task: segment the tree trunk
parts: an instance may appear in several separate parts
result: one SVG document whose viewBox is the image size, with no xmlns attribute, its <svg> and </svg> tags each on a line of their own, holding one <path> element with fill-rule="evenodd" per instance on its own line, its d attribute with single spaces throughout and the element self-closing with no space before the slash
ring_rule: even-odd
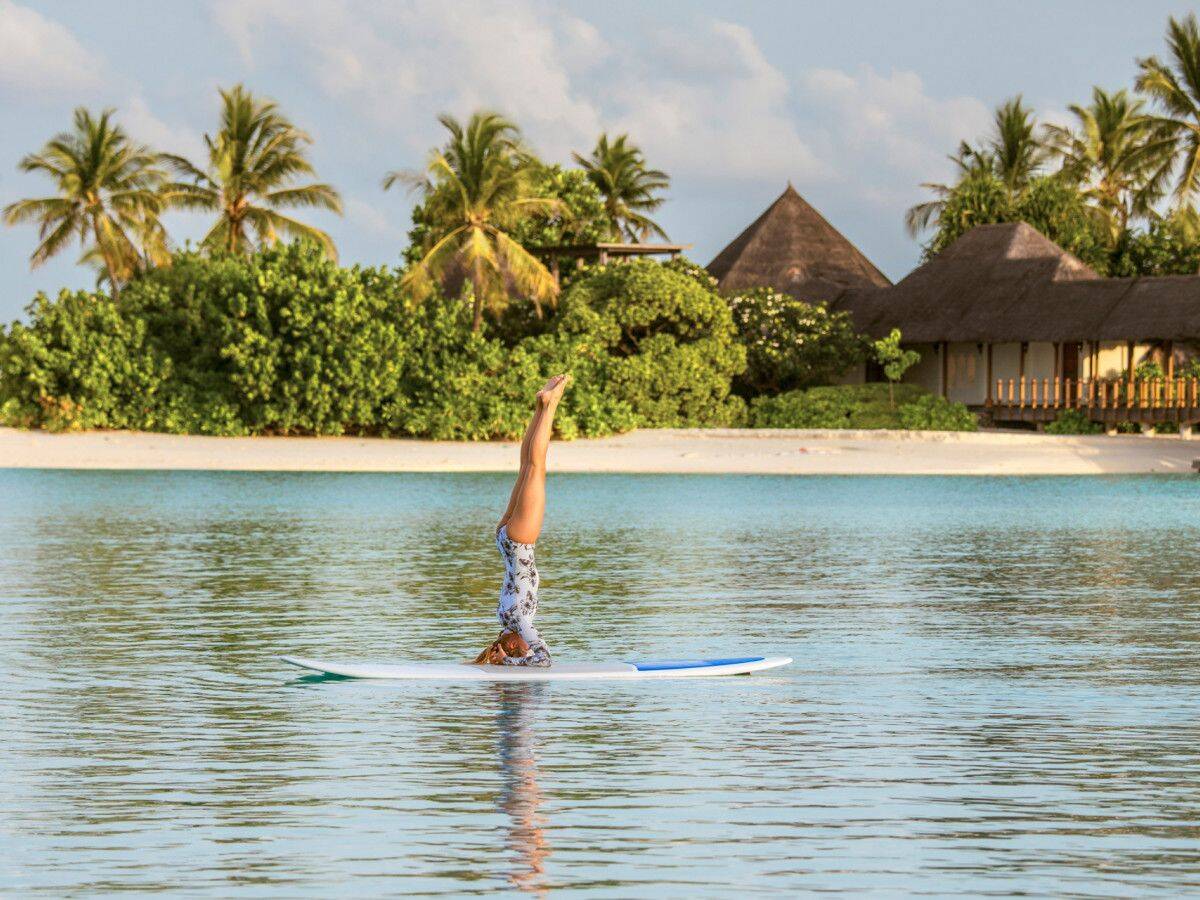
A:
<svg viewBox="0 0 1200 900">
<path fill-rule="evenodd" d="M 894 381 L 890 379 L 888 380 L 889 394 L 889 401 L 890 407 L 893 411 L 895 409 L 894 394 Z"/>
<path fill-rule="evenodd" d="M 474 290 L 472 332 L 479 332 L 482 324 L 483 308 L 482 274 L 477 264 L 471 279 Z"/>
</svg>

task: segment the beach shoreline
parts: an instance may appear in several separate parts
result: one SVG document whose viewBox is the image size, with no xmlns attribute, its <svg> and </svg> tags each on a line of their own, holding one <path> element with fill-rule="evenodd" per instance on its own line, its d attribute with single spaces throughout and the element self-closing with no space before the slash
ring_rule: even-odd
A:
<svg viewBox="0 0 1200 900">
<path fill-rule="evenodd" d="M 663 429 L 637 431 L 618 436 L 553 443 L 550 464 L 553 471 L 578 473 L 992 475 L 1187 474 L 1200 456 L 1200 442 L 1171 437 L 1123 436 L 1058 436 L 1012 431 L 956 432 L 787 430 L 763 429 Z M 118 431 L 59 433 L 0 428 L 0 468 L 108 470 L 169 470 L 339 472 L 459 472 L 516 471 L 517 442 L 461 442 L 353 437 L 213 437 Z"/>
</svg>

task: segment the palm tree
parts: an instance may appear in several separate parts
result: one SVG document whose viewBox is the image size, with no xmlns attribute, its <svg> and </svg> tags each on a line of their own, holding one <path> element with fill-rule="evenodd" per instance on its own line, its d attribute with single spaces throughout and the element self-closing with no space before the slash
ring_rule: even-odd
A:
<svg viewBox="0 0 1200 900">
<path fill-rule="evenodd" d="M 954 191 L 955 185 L 926 182 L 919 186 L 935 194 L 935 199 L 911 207 L 905 214 L 905 225 L 910 236 L 915 237 L 928 228 L 938 222 L 945 208 L 946 201 Z M 993 160 L 988 154 L 973 147 L 965 141 L 961 141 L 956 153 L 947 157 L 957 167 L 959 176 L 957 185 L 973 175 L 991 174 L 994 168 Z"/>
<path fill-rule="evenodd" d="M 121 284 L 146 265 L 165 263 L 169 260 L 166 235 L 158 218 L 165 204 L 160 190 L 166 178 L 156 155 L 144 146 L 131 142 L 123 130 L 112 121 L 113 109 L 105 109 L 97 118 L 82 106 L 74 112 L 74 131 L 58 134 L 37 153 L 25 156 L 18 165 L 23 172 L 44 172 L 58 184 L 55 196 L 17 201 L 3 209 L 4 221 L 10 225 L 26 222 L 38 222 L 40 243 L 31 256 L 31 267 L 39 267 L 77 238 L 84 251 L 82 260 L 101 265 L 115 297 Z"/>
<path fill-rule="evenodd" d="M 342 212 L 339 194 L 332 186 L 322 183 L 294 184 L 299 177 L 316 175 L 305 151 L 312 138 L 279 112 L 276 103 L 256 97 L 239 84 L 230 90 L 220 90 L 222 105 L 219 131 L 204 137 L 209 157 L 203 169 L 179 155 L 164 156 L 185 181 L 170 185 L 170 203 L 178 207 L 217 212 L 220 216 L 202 240 L 204 246 L 233 253 L 252 252 L 256 246 L 271 246 L 283 235 L 313 240 L 335 259 L 337 251 L 328 233 L 279 212 L 283 209 L 316 208 Z"/>
<path fill-rule="evenodd" d="M 1062 159 L 1062 174 L 1079 186 L 1104 222 L 1114 245 L 1127 230 L 1132 218 L 1154 215 L 1154 205 L 1162 196 L 1172 163 L 1173 140 L 1144 111 L 1142 101 L 1129 97 L 1125 89 L 1110 93 L 1096 86 L 1090 106 L 1071 105 L 1069 109 L 1077 121 L 1077 130 L 1057 125 L 1045 125 L 1044 131 L 1048 148 Z"/>
<path fill-rule="evenodd" d="M 1138 61 L 1140 73 L 1135 86 L 1154 100 L 1163 112 L 1157 120 L 1173 137 L 1180 164 L 1180 171 L 1174 193 L 1176 209 L 1195 219 L 1194 202 L 1200 192 L 1200 29 L 1194 12 L 1179 20 L 1170 16 L 1166 38 L 1172 59 L 1166 64 L 1154 56 Z"/>
<path fill-rule="evenodd" d="M 629 142 L 628 135 L 622 133 L 610 142 L 607 134 L 601 134 L 589 158 L 574 152 L 573 157 L 584 169 L 604 199 L 606 210 L 618 233 L 615 237 L 623 235 L 630 241 L 637 242 L 654 234 L 666 239 L 667 235 L 660 226 L 645 214 L 660 208 L 665 198 L 655 194 L 669 187 L 670 178 L 660 170 L 646 168 L 644 156 L 639 148 Z"/>
<path fill-rule="evenodd" d="M 424 172 L 392 171 L 383 178 L 384 190 L 403 182 L 423 193 L 423 218 L 430 228 L 421 259 L 411 266 L 403 281 L 418 300 L 427 297 L 448 274 L 465 273 L 473 288 L 473 330 L 479 331 L 485 306 L 497 311 L 508 302 L 507 284 L 532 299 L 540 315 L 542 303 L 556 300 L 559 286 L 547 268 L 507 233 L 532 212 L 562 212 L 559 200 L 535 196 L 532 185 L 537 161 L 522 147 L 517 127 L 496 112 L 475 112 L 465 125 L 446 114 L 438 119 L 451 135 L 444 149 L 432 151 Z"/>
<path fill-rule="evenodd" d="M 959 169 L 959 182 L 969 177 L 986 173 L 992 174 L 1003 182 L 1011 199 L 1015 199 L 1038 173 L 1046 158 L 1046 151 L 1036 137 L 1037 122 L 1032 110 L 1024 104 L 1020 94 L 998 106 L 994 113 L 991 132 L 975 146 L 964 141 L 960 143 L 957 153 L 950 157 Z M 905 215 L 906 229 L 914 237 L 937 222 L 943 208 L 945 199 L 953 189 L 953 185 L 927 183 L 920 185 L 936 194 L 935 199 L 910 208 Z"/>
</svg>

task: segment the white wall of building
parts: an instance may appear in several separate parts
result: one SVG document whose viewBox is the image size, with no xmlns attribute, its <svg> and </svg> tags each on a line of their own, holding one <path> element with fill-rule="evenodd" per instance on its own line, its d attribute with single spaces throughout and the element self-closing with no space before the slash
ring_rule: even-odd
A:
<svg viewBox="0 0 1200 900">
<path fill-rule="evenodd" d="M 948 343 L 947 348 L 946 375 L 946 395 L 949 400 L 970 405 L 982 405 L 987 399 L 987 370 L 986 345 L 974 343 Z"/>
</svg>

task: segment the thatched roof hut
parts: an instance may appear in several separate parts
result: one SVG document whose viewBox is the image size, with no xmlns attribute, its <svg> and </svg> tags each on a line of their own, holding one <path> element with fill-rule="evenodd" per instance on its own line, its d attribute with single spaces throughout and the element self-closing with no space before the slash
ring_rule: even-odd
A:
<svg viewBox="0 0 1200 900">
<path fill-rule="evenodd" d="M 886 287 L 891 283 L 865 256 L 798 194 L 790 184 L 768 209 L 715 257 L 707 269 L 718 281 L 719 290 L 727 294 L 756 287 L 770 287 L 805 301 L 830 301 L 849 288 Z"/>
<path fill-rule="evenodd" d="M 978 226 L 890 288 L 847 290 L 833 302 L 834 308 L 850 311 L 858 328 L 876 336 L 899 327 L 906 342 L 980 342 L 1190 339 L 1200 337 L 1200 276 L 1119 279 L 1100 277 L 1094 270 L 1023 222 Z"/>
</svg>

